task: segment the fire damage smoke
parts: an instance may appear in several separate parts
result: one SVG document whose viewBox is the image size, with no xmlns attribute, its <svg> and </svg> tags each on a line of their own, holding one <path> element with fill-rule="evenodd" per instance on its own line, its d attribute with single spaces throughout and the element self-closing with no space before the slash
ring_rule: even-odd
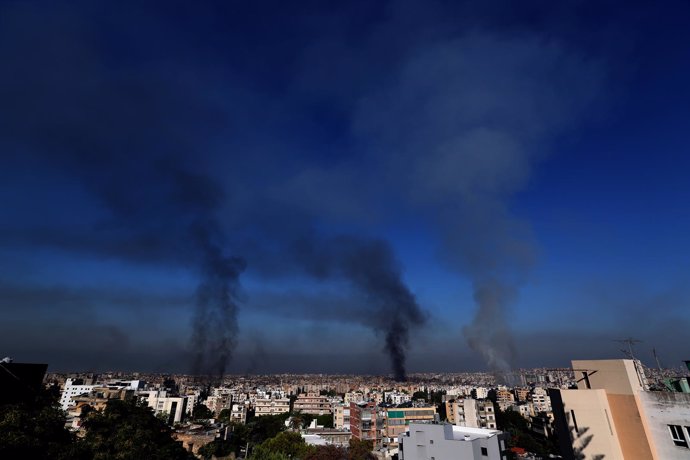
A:
<svg viewBox="0 0 690 460">
<path fill-rule="evenodd" d="M 511 362 L 515 358 L 513 337 L 505 317 L 506 308 L 515 296 L 515 290 L 495 280 L 491 280 L 482 285 L 475 285 L 474 299 L 478 308 L 471 323 L 463 328 L 463 333 L 470 347 L 483 356 L 490 369 L 494 371 L 497 377 L 503 380 L 508 379 L 508 373 L 511 368 Z"/>
<path fill-rule="evenodd" d="M 409 343 L 410 327 L 414 325 L 421 326 L 426 322 L 426 317 L 417 302 L 415 297 L 402 280 L 399 264 L 390 247 L 385 241 L 372 239 L 362 239 L 347 236 L 323 240 L 303 240 L 297 246 L 297 256 L 309 274 L 320 278 L 341 277 L 364 295 L 372 310 L 370 319 L 367 323 L 377 332 L 384 336 L 384 348 L 389 357 L 395 380 L 402 381 L 406 380 L 406 354 Z"/>
<path fill-rule="evenodd" d="M 200 275 L 192 332 L 195 361 L 192 366 L 195 372 L 223 374 L 231 356 L 237 333 L 237 298 L 238 278 L 245 265 L 243 260 L 225 255 L 217 213 L 226 198 L 215 180 L 189 160 L 208 150 L 207 142 L 224 123 L 223 115 L 205 98 L 201 74 L 181 80 L 128 60 L 110 62 L 91 32 L 89 17 L 67 14 L 58 8 L 48 13 L 19 10 L 16 23 L 12 22 L 11 40 L 1 40 L 0 54 L 8 59 L 15 71 L 3 77 L 0 94 L 8 110 L 0 111 L 0 133 L 2 140 L 20 151 L 26 150 L 29 161 L 78 183 L 80 195 L 74 200 L 97 204 L 100 214 L 95 222 L 74 220 L 67 225 L 52 223 L 55 228 L 33 234 L 35 242 L 106 258 L 117 258 L 134 264 L 195 267 Z M 35 28 L 27 28 L 23 22 L 42 24 Z"/>
<path fill-rule="evenodd" d="M 534 261 L 535 249 L 528 226 L 512 217 L 510 210 L 512 197 L 527 184 L 533 165 L 546 154 L 544 145 L 568 126 L 595 95 L 600 76 L 596 65 L 561 44 L 546 43 L 537 36 L 510 37 L 483 32 L 433 42 L 416 48 L 405 60 L 386 88 L 362 100 L 357 125 L 388 163 L 392 177 L 403 178 L 398 185 L 408 190 L 410 203 L 428 216 L 443 242 L 440 258 L 452 269 L 471 281 L 476 309 L 473 318 L 463 331 L 469 346 L 484 357 L 488 366 L 499 375 L 508 371 L 514 356 L 508 310 Z"/>
<path fill-rule="evenodd" d="M 220 246 L 213 243 L 207 233 L 197 231 L 199 245 L 203 254 L 202 279 L 197 289 L 196 300 L 196 308 L 193 320 L 193 331 L 191 339 L 192 351 L 194 355 L 193 371 L 194 375 L 209 374 L 222 381 L 235 346 L 238 329 L 237 317 L 238 309 L 237 291 L 239 286 L 239 277 L 246 265 L 245 261 L 238 257 L 225 256 Z"/>
</svg>

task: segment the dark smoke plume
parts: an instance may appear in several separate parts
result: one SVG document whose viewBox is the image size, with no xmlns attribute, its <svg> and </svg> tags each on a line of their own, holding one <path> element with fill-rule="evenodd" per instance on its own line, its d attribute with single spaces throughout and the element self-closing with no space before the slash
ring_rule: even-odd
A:
<svg viewBox="0 0 690 460">
<path fill-rule="evenodd" d="M 224 255 L 221 247 L 213 243 L 204 229 L 199 229 L 196 234 L 203 255 L 202 268 L 202 279 L 197 289 L 197 303 L 193 321 L 192 348 L 195 358 L 193 365 L 193 375 L 210 374 L 222 380 L 236 343 L 236 336 L 238 331 L 237 316 L 238 307 L 237 302 L 238 277 L 246 265 L 243 259 Z"/>
<path fill-rule="evenodd" d="M 389 245 L 381 240 L 370 240 L 351 237 L 339 237 L 334 239 L 301 241 L 298 245 L 297 256 L 308 273 L 319 278 L 340 277 L 348 281 L 351 286 L 363 294 L 371 310 L 367 323 L 377 332 L 385 336 L 385 350 L 389 356 L 394 378 L 399 381 L 406 381 L 406 353 L 409 342 L 410 327 L 424 325 L 426 317 L 413 295 L 403 281 L 398 263 Z"/>
<path fill-rule="evenodd" d="M 46 11 L 18 6 L 5 13 L 17 20 L 8 20 L 9 27 L 0 32 L 11 37 L 0 40 L 0 54 L 14 71 L 1 76 L 0 93 L 4 108 L 0 113 L 0 140 L 4 149 L 19 152 L 17 162 L 62 175 L 79 186 L 80 200 L 97 203 L 104 210 L 97 223 L 83 223 L 78 219 L 47 223 L 46 231 L 34 231 L 32 243 L 48 245 L 66 250 L 122 259 L 139 264 L 196 267 L 200 276 L 192 337 L 196 358 L 193 368 L 196 372 L 223 374 L 231 356 L 237 332 L 237 286 L 245 261 L 225 255 L 217 213 L 226 199 L 215 180 L 189 161 L 208 148 L 207 142 L 223 124 L 222 117 L 200 88 L 205 88 L 202 75 L 173 76 L 147 60 L 114 59 L 104 49 L 90 19 L 58 7 Z"/>
<path fill-rule="evenodd" d="M 366 138 L 374 140 L 389 168 L 391 177 L 403 178 L 399 184 L 409 195 L 409 201 L 435 223 L 443 244 L 440 256 L 448 266 L 471 281 L 476 308 L 472 320 L 462 329 L 469 346 L 484 358 L 488 366 L 498 374 L 506 374 L 514 358 L 509 316 L 510 309 L 535 260 L 535 249 L 528 225 L 511 216 L 511 198 L 527 184 L 533 165 L 545 155 L 544 144 L 567 128 L 596 93 L 600 75 L 595 64 L 557 43 L 546 43 L 537 36 L 506 37 L 499 34 L 481 32 L 437 41 L 415 48 L 383 90 L 362 99 L 357 126 Z"/>
</svg>

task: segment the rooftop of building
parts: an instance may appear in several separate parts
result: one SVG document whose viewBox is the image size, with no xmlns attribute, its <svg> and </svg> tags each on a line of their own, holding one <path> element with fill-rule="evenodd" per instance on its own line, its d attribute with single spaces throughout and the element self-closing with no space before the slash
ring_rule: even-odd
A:
<svg viewBox="0 0 690 460">
<path fill-rule="evenodd" d="M 414 422 L 410 424 L 408 433 L 417 430 L 421 430 L 425 427 L 429 427 L 430 426 L 442 428 L 446 439 L 458 441 L 473 441 L 479 439 L 487 439 L 502 433 L 500 430 L 477 428 L 458 426 L 447 423 Z"/>
</svg>

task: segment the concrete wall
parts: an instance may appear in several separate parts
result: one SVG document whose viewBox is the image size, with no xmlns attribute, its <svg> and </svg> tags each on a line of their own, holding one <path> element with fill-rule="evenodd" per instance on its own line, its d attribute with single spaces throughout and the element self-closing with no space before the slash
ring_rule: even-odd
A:
<svg viewBox="0 0 690 460">
<path fill-rule="evenodd" d="M 672 441 L 668 425 L 679 425 L 685 427 L 690 427 L 690 394 L 682 393 L 658 392 L 643 392 L 638 395 L 638 402 L 643 417 L 645 430 L 650 441 L 653 454 L 655 460 L 690 460 L 690 449 L 677 446 Z M 688 428 L 685 434 L 690 438 Z M 690 446 L 690 439 L 687 440 Z"/>
<path fill-rule="evenodd" d="M 403 446 L 400 455 L 401 460 L 428 460 L 432 458 L 436 460 L 501 460 L 505 458 L 501 453 L 501 441 L 505 444 L 504 435 L 498 434 L 488 437 L 476 437 L 471 440 L 455 439 L 453 432 L 453 425 L 419 424 L 411 424 L 409 428 L 409 436 L 401 436 Z M 486 449 L 487 455 L 482 455 L 482 448 Z"/>
<path fill-rule="evenodd" d="M 623 460 L 624 456 L 619 444 L 615 425 L 611 415 L 611 410 L 605 390 L 560 390 L 565 418 L 577 459 L 579 454 L 585 459 Z"/>
<path fill-rule="evenodd" d="M 634 395 L 609 394 L 607 396 L 609 404 L 611 417 L 612 416 L 624 458 L 628 459 L 643 460 L 652 460 L 653 458 L 639 411 L 636 400 Z"/>
<path fill-rule="evenodd" d="M 583 377 L 583 372 L 587 371 L 591 389 L 606 389 L 609 394 L 626 394 L 630 395 L 642 389 L 633 361 L 628 359 L 617 359 L 613 360 L 573 360 L 572 363 L 579 389 L 587 389 L 586 385 L 586 381 Z"/>
</svg>

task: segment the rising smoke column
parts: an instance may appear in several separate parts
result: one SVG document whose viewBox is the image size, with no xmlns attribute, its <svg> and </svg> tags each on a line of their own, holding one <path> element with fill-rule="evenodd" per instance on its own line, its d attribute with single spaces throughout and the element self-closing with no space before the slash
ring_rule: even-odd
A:
<svg viewBox="0 0 690 460">
<path fill-rule="evenodd" d="M 224 116 L 204 93 L 208 76 L 191 70 L 183 79 L 175 72 L 160 69 L 154 61 L 125 58 L 133 49 L 117 28 L 108 31 L 129 50 L 116 59 L 104 50 L 102 41 L 108 34 L 95 33 L 93 17 L 59 6 L 44 9 L 24 8 L 17 4 L 17 10 L 6 13 L 11 17 L 8 39 L 0 40 L 0 53 L 14 70 L 3 75 L 0 96 L 6 109 L 0 112 L 0 138 L 40 169 L 44 168 L 66 178 L 78 188 L 76 201 L 86 201 L 98 210 L 98 221 L 82 223 L 79 219 L 32 235 L 36 244 L 46 244 L 72 252 L 122 260 L 135 265 L 190 268 L 198 272 L 199 280 L 193 323 L 194 371 L 222 375 L 231 356 L 237 333 L 237 287 L 245 261 L 226 255 L 218 214 L 225 201 L 224 193 L 217 181 L 197 165 L 208 149 L 208 142 L 225 122 Z M 145 49 L 150 43 L 138 42 L 135 48 Z"/>
<path fill-rule="evenodd" d="M 204 228 L 198 229 L 195 233 L 202 255 L 201 280 L 196 292 L 196 308 L 193 319 L 193 330 L 191 338 L 192 351 L 194 355 L 193 375 L 210 374 L 222 381 L 235 346 L 238 329 L 237 317 L 238 311 L 237 291 L 239 287 L 239 276 L 246 266 L 244 259 L 224 255 L 221 247 L 213 242 Z"/>
<path fill-rule="evenodd" d="M 473 317 L 462 330 L 468 345 L 483 357 L 489 368 L 499 374 L 506 374 L 514 358 L 513 336 L 509 326 L 509 310 L 536 259 L 535 245 L 528 225 L 511 215 L 511 198 L 526 186 L 533 165 L 545 155 L 545 144 L 569 127 L 596 93 L 601 77 L 597 64 L 585 60 L 574 51 L 532 35 L 504 36 L 483 31 L 453 39 L 420 43 L 403 58 L 398 70 L 383 88 L 362 98 L 356 114 L 356 130 L 367 140 L 387 167 L 392 187 L 398 187 L 407 202 L 433 224 L 442 242 L 438 256 L 450 268 L 471 282 L 475 307 Z"/>
<path fill-rule="evenodd" d="M 297 245 L 297 258 L 308 273 L 319 278 L 341 278 L 347 280 L 351 286 L 364 295 L 371 312 L 366 322 L 378 333 L 384 336 L 384 348 L 389 357 L 392 371 L 397 381 L 406 381 L 406 355 L 409 344 L 409 333 L 412 326 L 423 326 L 426 321 L 426 316 L 418 304 L 415 297 L 403 281 L 399 265 L 390 247 L 385 241 L 374 239 L 366 239 L 347 236 L 333 238 L 302 240 Z"/>
</svg>

